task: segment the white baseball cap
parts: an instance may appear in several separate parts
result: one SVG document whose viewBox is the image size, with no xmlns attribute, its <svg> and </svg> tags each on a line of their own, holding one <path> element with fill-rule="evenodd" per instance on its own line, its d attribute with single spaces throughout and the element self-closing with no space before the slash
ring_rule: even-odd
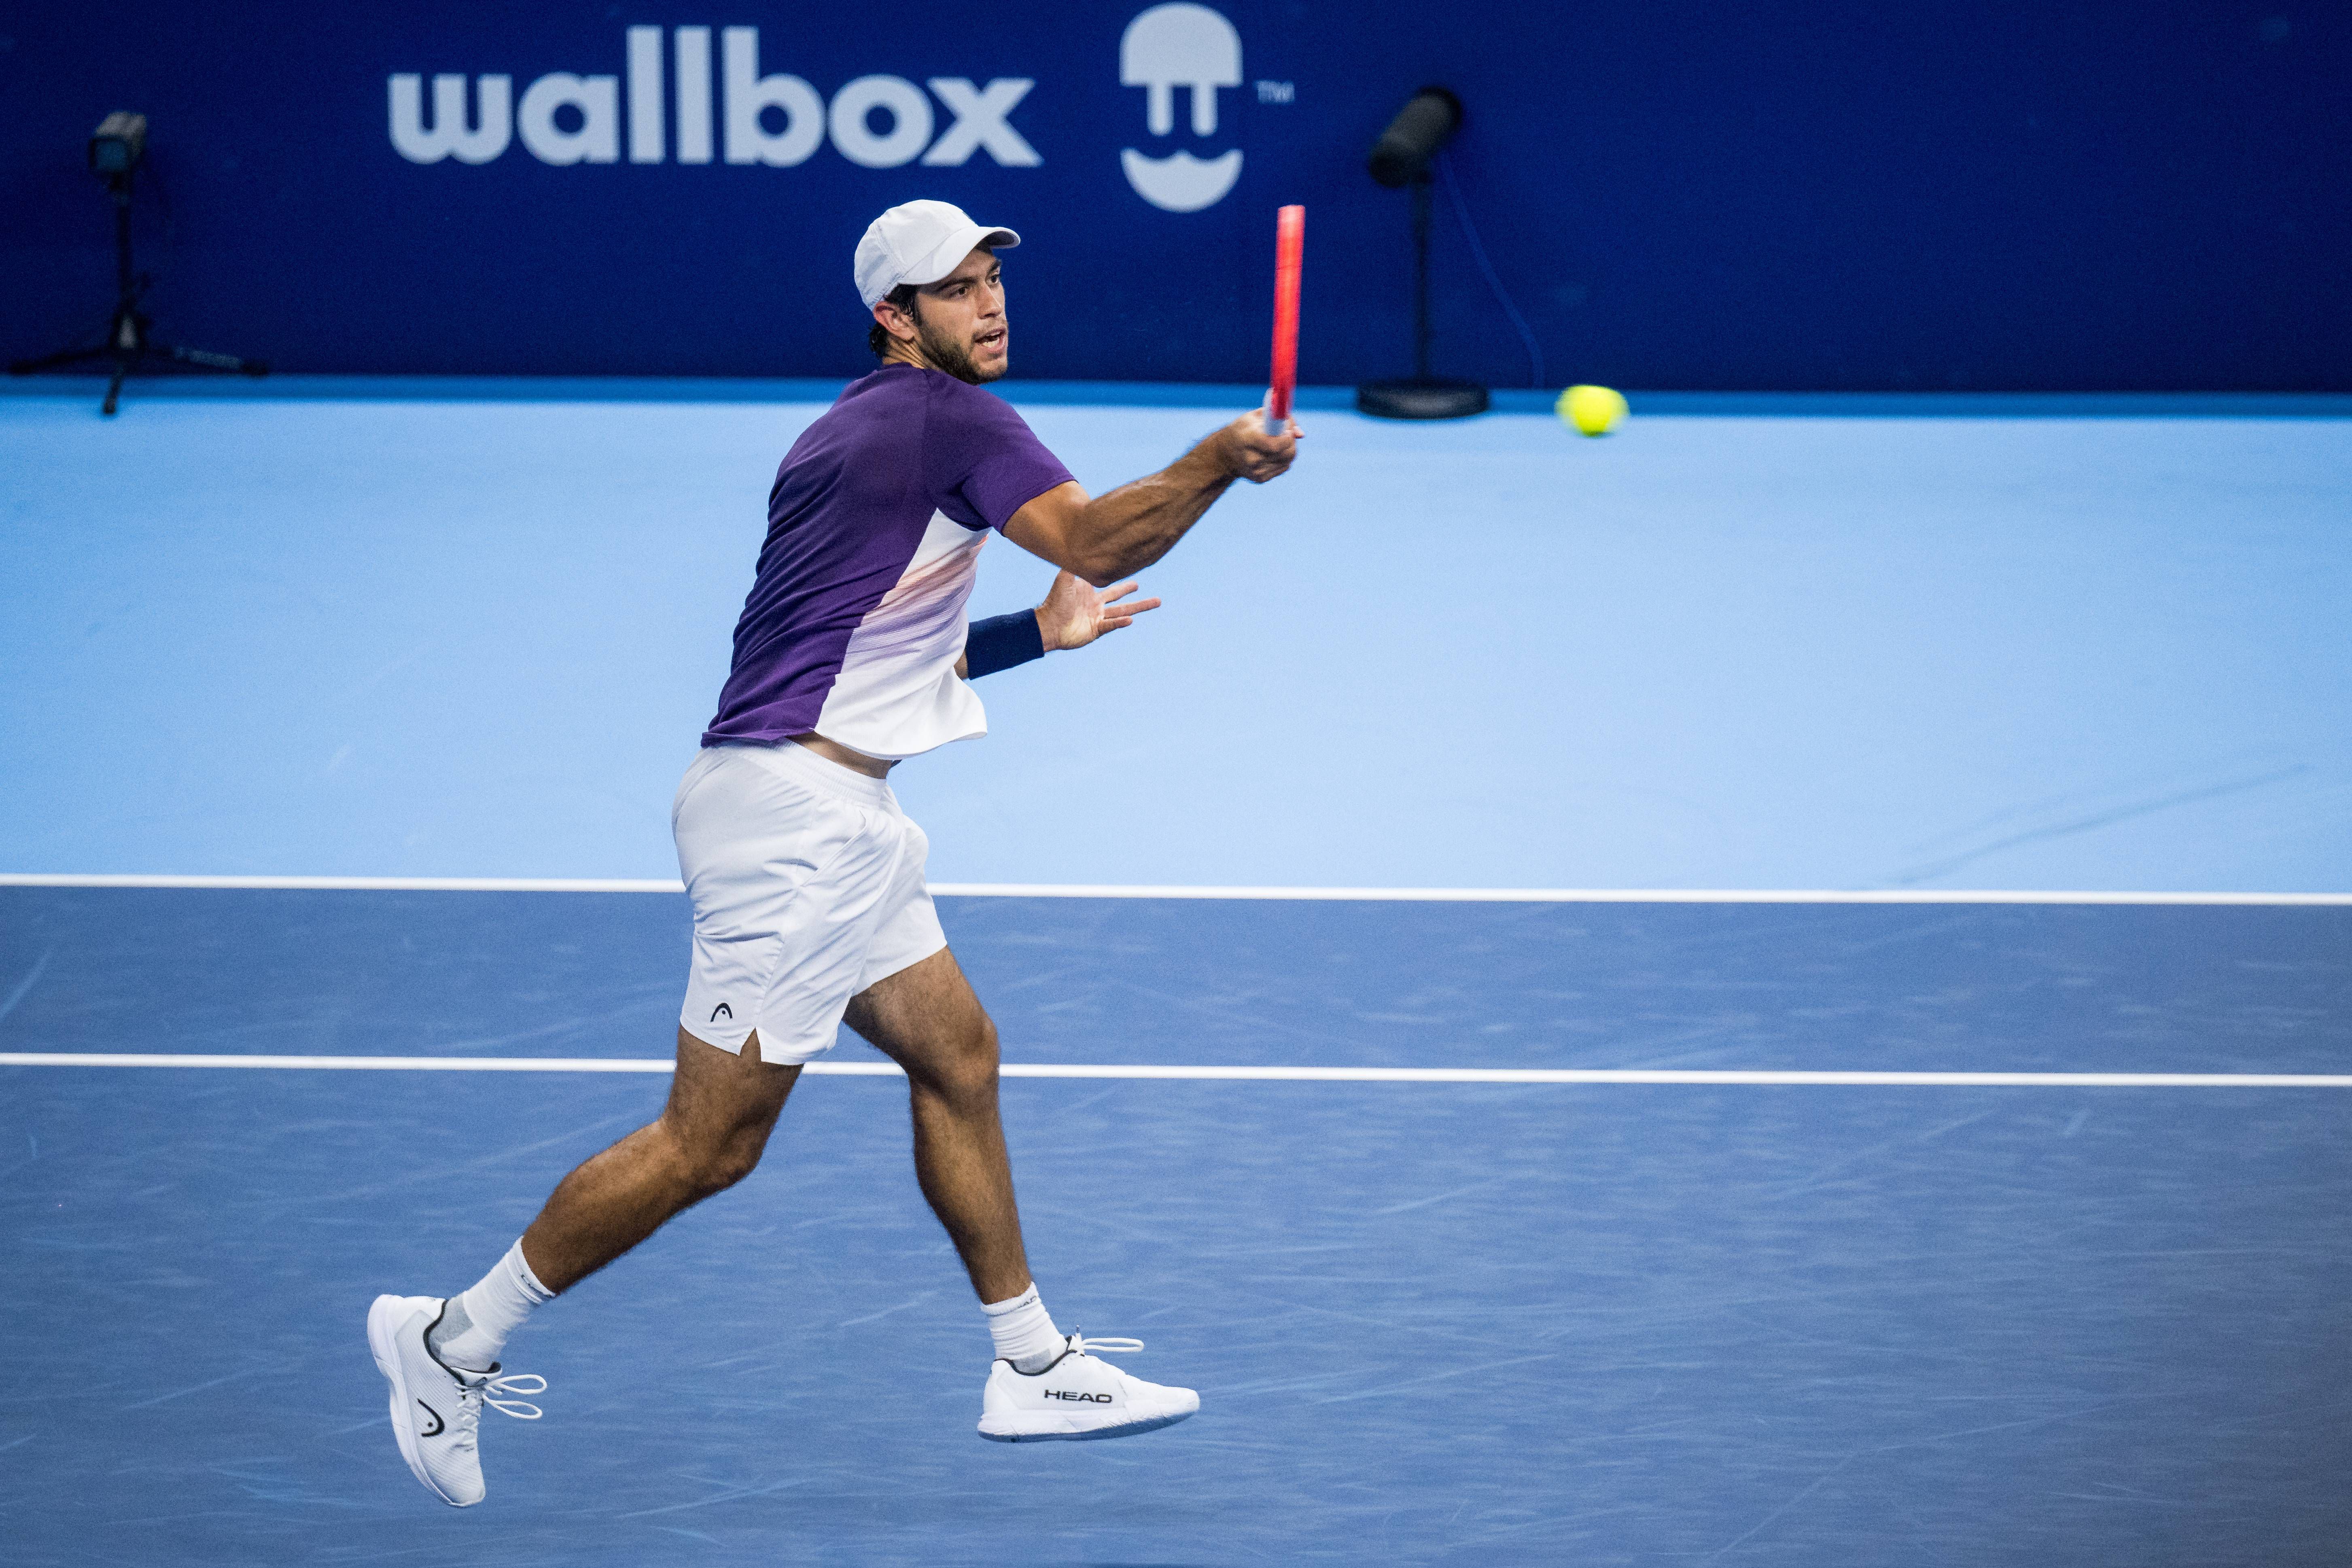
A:
<svg viewBox="0 0 2352 1568">
<path fill-rule="evenodd" d="M 1008 248 L 1021 243 L 1014 230 L 979 226 L 956 205 L 940 201 L 917 200 L 889 208 L 870 225 L 858 244 L 855 258 L 855 279 L 862 300 L 869 310 L 900 284 L 928 285 L 950 275 L 976 247 Z"/>
</svg>

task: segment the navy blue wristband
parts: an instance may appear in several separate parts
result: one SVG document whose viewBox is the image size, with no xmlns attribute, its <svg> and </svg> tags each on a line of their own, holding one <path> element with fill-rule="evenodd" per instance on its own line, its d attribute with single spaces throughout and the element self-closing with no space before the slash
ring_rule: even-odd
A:
<svg viewBox="0 0 2352 1568">
<path fill-rule="evenodd" d="M 965 651 L 967 679 L 973 679 L 1044 657 L 1043 631 L 1034 611 L 1025 611 L 970 623 Z"/>
</svg>

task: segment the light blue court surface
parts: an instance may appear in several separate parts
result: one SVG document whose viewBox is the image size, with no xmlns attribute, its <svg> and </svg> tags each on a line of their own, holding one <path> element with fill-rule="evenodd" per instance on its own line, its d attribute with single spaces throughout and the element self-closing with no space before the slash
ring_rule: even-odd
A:
<svg viewBox="0 0 2352 1568">
<path fill-rule="evenodd" d="M 930 832 L 940 881 L 1515 887 L 2345 889 L 2352 879 L 2352 421 L 2340 417 L 2053 417 L 2046 402 L 1981 400 L 1934 416 L 1809 416 L 1801 401 L 1748 416 L 1642 415 L 1606 442 L 1580 441 L 1538 413 L 1413 427 L 1321 409 L 1294 475 L 1229 497 L 1147 584 L 1169 606 L 1105 646 L 987 680 L 993 733 L 900 770 L 900 795 Z M 114 423 L 62 388 L 0 397 L 0 869 L 27 871 L 672 877 L 667 805 L 716 697 L 777 461 L 816 403 L 491 400 L 289 396 L 179 398 L 142 386 Z M 1044 437 L 1097 490 L 1163 464 L 1216 421 L 1210 408 L 1034 404 L 1025 410 Z M 987 553 L 975 614 L 1030 602 L 1048 573 L 1001 540 Z"/>
</svg>

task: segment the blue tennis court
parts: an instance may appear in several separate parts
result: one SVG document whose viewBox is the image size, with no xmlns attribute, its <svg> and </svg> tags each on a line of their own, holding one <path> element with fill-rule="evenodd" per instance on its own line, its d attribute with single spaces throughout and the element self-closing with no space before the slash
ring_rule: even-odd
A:
<svg viewBox="0 0 2352 1568">
<path fill-rule="evenodd" d="M 544 1423 L 488 1420 L 488 1504 L 444 1510 L 399 1465 L 359 1322 L 377 1290 L 455 1290 L 511 1239 L 558 1176 L 658 1109 L 689 934 L 663 816 L 717 684 L 775 457 L 817 408 L 805 392 L 683 401 L 626 387 L 433 399 L 326 384 L 279 398 L 144 397 L 109 427 L 67 397 L 0 397 L 0 1142 L 12 1370 L 0 1389 L 0 1517 L 13 1563 L 2339 1563 L 2352 1531 L 2352 1371 L 2342 1324 L 2352 1285 L 2352 774 L 2346 726 L 2352 426 L 2324 404 L 2070 406 L 1984 398 L 1916 414 L 1831 400 L 1665 405 L 1597 445 L 1530 414 L 1421 429 L 1314 410 L 1296 485 L 1236 496 L 1148 584 L 1170 607 L 1108 646 L 985 682 L 993 734 L 902 770 L 908 810 L 929 829 L 947 932 L 1004 1037 L 1006 1119 L 1035 1267 L 1065 1325 L 1147 1340 L 1137 1372 L 1200 1387 L 1200 1416 L 1129 1443 L 999 1448 L 971 1436 L 984 1342 L 955 1258 L 908 1172 L 905 1082 L 852 1037 L 798 1088 L 762 1169 L 541 1312 L 507 1359 L 550 1380 Z M 1203 406 L 1044 400 L 1024 411 L 1090 485 L 1160 462 L 1217 416 Z M 973 612 L 1017 607 L 1043 579 L 999 542 Z"/>
</svg>

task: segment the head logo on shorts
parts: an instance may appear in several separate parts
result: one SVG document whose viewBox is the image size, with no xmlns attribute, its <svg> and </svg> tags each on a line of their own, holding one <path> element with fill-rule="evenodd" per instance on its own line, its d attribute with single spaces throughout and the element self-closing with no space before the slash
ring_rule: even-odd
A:
<svg viewBox="0 0 2352 1568">
<path fill-rule="evenodd" d="M 1146 127 L 1153 138 L 1175 134 L 1178 89 L 1189 89 L 1189 130 L 1198 138 L 1214 135 L 1218 123 L 1216 92 L 1219 88 L 1238 88 L 1242 81 L 1241 43 L 1236 30 L 1219 12 L 1194 3 L 1158 4 L 1136 16 L 1126 28 L 1120 43 L 1120 84 L 1146 89 Z M 1171 212 L 1194 212 L 1215 205 L 1234 187 L 1242 167 L 1243 153 L 1237 147 L 1204 160 L 1181 148 L 1161 158 L 1150 158 L 1129 147 L 1121 152 L 1122 163 L 1131 187 L 1152 205 Z"/>
<path fill-rule="evenodd" d="M 722 1002 L 714 1008 L 709 1021 L 716 1022 L 722 1014 L 730 1021 L 732 1021 L 731 1006 Z"/>
</svg>

